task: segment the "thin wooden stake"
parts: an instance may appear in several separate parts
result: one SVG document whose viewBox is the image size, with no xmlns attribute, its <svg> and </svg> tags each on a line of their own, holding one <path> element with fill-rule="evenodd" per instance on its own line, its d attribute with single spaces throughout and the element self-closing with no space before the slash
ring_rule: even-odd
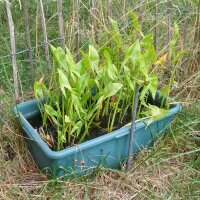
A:
<svg viewBox="0 0 200 200">
<path fill-rule="evenodd" d="M 133 140 L 135 125 L 137 110 L 138 101 L 139 91 L 140 88 L 138 84 L 136 84 L 136 87 L 134 99 L 134 105 L 132 113 L 132 122 L 130 134 L 129 144 L 128 153 L 128 158 L 127 162 L 126 169 L 129 171 L 131 167 L 131 158 L 133 154 Z"/>
<path fill-rule="evenodd" d="M 125 15 L 126 4 L 126 0 L 121 0 L 122 10 L 123 15 Z"/>
<path fill-rule="evenodd" d="M 171 25 L 172 19 L 171 15 L 172 11 L 172 1 L 170 0 L 168 2 L 167 14 L 168 13 L 167 25 L 168 29 L 168 45 L 170 41 L 172 36 Z"/>
<path fill-rule="evenodd" d="M 48 42 L 47 33 L 46 26 L 45 17 L 44 13 L 43 4 L 42 0 L 38 0 L 39 2 L 37 3 L 39 3 L 40 19 L 42 27 L 44 40 L 44 47 L 46 60 L 47 64 L 48 72 L 49 74 L 51 70 L 51 68 L 49 53 Z"/>
<path fill-rule="evenodd" d="M 157 8 L 158 0 L 155 0 L 155 8 L 154 19 L 155 17 L 154 22 L 154 45 L 155 51 L 156 53 L 157 47 Z"/>
<path fill-rule="evenodd" d="M 196 44 L 197 43 L 198 44 L 200 40 L 200 0 L 198 4 L 198 9 L 197 14 L 198 12 L 196 19 L 196 23 L 195 28 L 196 26 L 194 37 L 194 43 Z"/>
<path fill-rule="evenodd" d="M 80 46 L 80 37 L 79 22 L 79 0 L 74 0 L 73 8 L 74 12 L 74 21 L 76 25 L 76 28 L 75 29 L 77 33 L 76 43 L 77 51 L 77 60 L 79 60 L 80 56 L 80 50 L 79 52 Z"/>
<path fill-rule="evenodd" d="M 35 53 L 36 61 L 39 60 L 39 56 L 38 45 L 38 21 L 39 15 L 38 17 L 39 13 L 39 6 L 37 1 L 37 8 L 35 22 Z"/>
<path fill-rule="evenodd" d="M 171 25 L 172 21 L 171 12 L 172 14 L 172 4 L 171 0 L 168 0 L 168 2 L 167 7 L 168 5 L 167 10 L 168 16 L 167 21 L 168 35 L 168 39 L 167 44 L 169 44 L 172 37 Z M 167 64 L 169 68 L 170 66 L 170 56 L 168 56 L 167 59 Z"/>
<path fill-rule="evenodd" d="M 14 24 L 11 12 L 10 5 L 10 0 L 6 0 L 6 8 L 8 20 L 9 29 L 10 37 L 11 52 L 12 60 L 13 72 L 14 88 L 15 96 L 17 103 L 19 100 L 19 95 L 18 78 L 18 72 L 16 58 L 16 54 L 15 37 L 14 28 Z"/>
<path fill-rule="evenodd" d="M 109 0 L 108 3 L 108 15 L 111 19 L 112 17 L 112 0 Z"/>
<path fill-rule="evenodd" d="M 139 11 L 139 15 L 138 19 L 141 25 L 142 28 L 143 22 L 143 16 L 145 13 L 145 0 L 140 0 L 140 6 Z"/>
<path fill-rule="evenodd" d="M 97 9 L 96 0 L 92 0 L 92 6 L 91 13 L 93 24 L 92 22 L 93 26 L 92 25 L 93 40 L 96 42 L 98 42 L 98 39 L 96 34 L 97 30 L 97 11 L 96 13 Z"/>
<path fill-rule="evenodd" d="M 92 14 L 93 24 L 93 29 L 95 35 L 96 32 L 96 28 L 97 24 L 96 19 L 96 0 L 92 0 L 92 12 L 93 16 Z"/>
<path fill-rule="evenodd" d="M 61 39 L 60 43 L 62 48 L 63 48 L 64 51 L 65 47 L 65 43 L 64 28 L 64 23 L 62 11 L 62 0 L 57 0 L 57 11 L 58 15 L 59 27 L 59 34 Z"/>
<path fill-rule="evenodd" d="M 126 11 L 126 0 L 121 0 L 122 12 L 123 18 L 124 28 L 126 25 L 126 15 L 125 17 Z"/>
<path fill-rule="evenodd" d="M 30 67 L 29 65 L 31 76 L 31 81 L 33 87 L 34 84 L 34 76 L 33 61 L 32 49 L 31 44 L 30 34 L 29 23 L 29 17 L 28 6 L 28 2 L 27 0 L 23 0 L 23 8 L 24 18 L 25 32 L 26 44 L 28 51 L 29 63 Z"/>
</svg>

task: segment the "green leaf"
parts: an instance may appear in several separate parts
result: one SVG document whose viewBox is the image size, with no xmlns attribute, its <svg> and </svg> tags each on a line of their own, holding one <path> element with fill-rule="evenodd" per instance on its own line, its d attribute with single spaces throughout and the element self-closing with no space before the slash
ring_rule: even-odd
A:
<svg viewBox="0 0 200 200">
<path fill-rule="evenodd" d="M 47 95 L 47 90 L 45 85 L 44 84 L 37 81 L 35 81 L 34 84 L 34 96 L 38 99 L 43 99 L 45 95 L 46 93 Z"/>
<path fill-rule="evenodd" d="M 125 55 L 125 57 L 123 61 L 122 60 L 122 65 L 125 65 L 128 61 L 130 58 L 134 58 L 135 59 L 137 58 L 136 54 L 141 51 L 139 40 L 136 40 L 128 49 Z"/>
<path fill-rule="evenodd" d="M 162 109 L 154 105 L 150 105 L 150 103 L 147 108 L 149 110 L 144 111 L 143 114 L 148 117 L 150 117 L 149 122 L 148 120 L 148 125 L 152 123 L 152 122 L 157 120 L 166 116 L 169 112 L 168 110 Z"/>
<path fill-rule="evenodd" d="M 103 96 L 101 96 L 97 102 L 97 104 L 96 104 L 98 108 L 102 106 L 103 100 L 106 98 Z"/>
<path fill-rule="evenodd" d="M 72 129 L 71 132 L 71 134 L 75 132 L 76 130 L 76 137 L 79 136 L 80 133 L 83 125 L 83 122 L 82 121 L 78 121 Z"/>
<path fill-rule="evenodd" d="M 61 144 L 61 142 L 64 143 L 66 142 L 66 138 L 64 134 L 59 130 L 57 130 L 58 134 L 58 143 Z"/>
<path fill-rule="evenodd" d="M 143 55 L 145 62 L 146 68 L 150 69 L 151 66 L 152 68 L 152 64 L 156 62 L 156 54 L 154 48 L 155 47 L 151 44 L 147 46 L 146 45 L 145 51 Z"/>
<path fill-rule="evenodd" d="M 75 109 L 79 118 L 82 119 L 83 115 L 84 113 L 85 115 L 85 112 L 78 97 L 74 94 L 71 94 L 72 101 Z"/>
<path fill-rule="evenodd" d="M 77 93 L 79 96 L 86 91 L 85 90 L 85 89 L 88 85 L 89 80 L 89 76 L 88 73 L 84 73 L 86 74 L 81 75 L 75 84 L 75 88 L 77 92 Z"/>
<path fill-rule="evenodd" d="M 109 85 L 104 88 L 104 90 L 103 94 L 105 99 L 112 96 L 118 92 L 122 87 L 123 85 L 120 83 L 110 83 Z"/>
<path fill-rule="evenodd" d="M 129 87 L 132 89 L 133 92 L 135 90 L 134 85 L 130 78 L 131 76 L 131 75 L 130 71 L 128 67 L 124 66 L 124 75 Z"/>
<path fill-rule="evenodd" d="M 175 21 L 174 24 L 174 35 L 178 37 L 179 35 L 179 28 L 177 23 Z"/>
<path fill-rule="evenodd" d="M 150 84 L 146 85 L 142 88 L 142 89 L 140 93 L 140 96 L 139 97 L 141 102 L 144 103 L 146 99 L 145 98 L 149 91 L 150 85 Z"/>
<path fill-rule="evenodd" d="M 80 101 L 81 103 L 81 105 L 85 105 L 90 97 L 91 95 L 91 91 L 86 91 L 88 92 L 84 93 Z"/>
<path fill-rule="evenodd" d="M 55 117 L 58 117 L 58 114 L 50 105 L 44 104 L 45 111 L 50 117 L 54 123 L 58 126 L 60 126 L 59 122 L 58 121 Z"/>
<path fill-rule="evenodd" d="M 57 117 L 58 116 L 57 112 L 53 109 L 54 108 L 49 105 L 45 104 L 44 103 L 44 107 L 46 112 L 49 116 L 56 116 Z"/>
<path fill-rule="evenodd" d="M 69 116 L 65 115 L 64 121 L 67 123 L 72 123 L 72 122 Z"/>
<path fill-rule="evenodd" d="M 170 89 L 170 85 L 168 85 L 164 86 L 161 90 L 160 88 L 160 96 L 164 96 L 168 97 L 169 95 Z"/>
<path fill-rule="evenodd" d="M 106 59 L 106 61 L 107 73 L 110 79 L 115 80 L 117 77 L 116 72 L 117 74 L 117 67 L 116 69 L 115 65 L 112 64 L 111 56 L 110 56 L 109 52 L 105 50 L 104 52 L 104 56 Z"/>
<path fill-rule="evenodd" d="M 93 72 L 96 71 L 98 74 L 98 68 L 99 60 L 99 56 L 97 51 L 93 46 L 89 45 L 89 58 Z"/>
<path fill-rule="evenodd" d="M 58 126 L 60 126 L 60 124 L 54 116 L 51 116 L 51 118 L 55 125 L 56 124 Z"/>
<path fill-rule="evenodd" d="M 88 72 L 89 74 L 92 70 L 93 72 L 92 68 L 88 55 L 82 51 L 81 50 L 81 54 L 83 58 L 82 61 L 82 71 L 83 73 Z"/>
<path fill-rule="evenodd" d="M 130 17 L 131 15 L 132 20 L 132 24 L 136 31 L 139 32 L 143 37 L 143 34 L 141 30 L 141 28 L 139 24 L 137 15 L 135 13 L 131 12 L 129 12 Z"/>
<path fill-rule="evenodd" d="M 93 116 L 94 115 L 96 110 L 102 107 L 102 104 L 104 100 L 104 96 L 101 96 L 98 100 L 94 107 L 91 107 L 88 112 L 86 118 L 88 120 L 90 120 Z"/>
<path fill-rule="evenodd" d="M 184 55 L 188 53 L 187 51 L 182 51 L 178 53 L 175 57 L 174 59 L 173 57 L 172 63 L 176 62 L 177 61 Z"/>
<path fill-rule="evenodd" d="M 101 48 L 100 48 L 98 52 L 100 56 L 103 55 L 104 55 L 104 51 L 108 51 L 111 57 L 115 56 L 113 55 L 114 53 L 113 49 L 110 47 L 105 46 Z"/>
<path fill-rule="evenodd" d="M 59 144 L 62 138 L 62 134 L 63 135 L 61 131 L 59 130 L 57 130 L 58 135 L 57 133 L 58 139 Z"/>
<path fill-rule="evenodd" d="M 66 142 L 66 138 L 64 134 L 62 134 L 61 139 L 64 144 Z"/>
<path fill-rule="evenodd" d="M 91 88 L 95 88 L 99 89 L 100 88 L 100 84 L 98 80 L 94 79 L 89 79 L 88 84 L 89 87 Z"/>
<path fill-rule="evenodd" d="M 51 45 L 51 47 L 50 45 L 51 49 L 54 59 L 60 68 L 62 68 L 66 70 L 67 72 L 68 70 L 68 64 L 66 59 L 66 55 L 62 48 L 58 47 L 59 48 L 56 48 Z"/>
<path fill-rule="evenodd" d="M 76 65 L 72 55 L 69 49 L 66 47 L 66 59 L 70 69 L 73 70 L 75 69 Z"/>
<path fill-rule="evenodd" d="M 116 21 L 110 18 L 111 24 L 112 24 L 112 28 L 111 33 L 115 42 L 115 43 L 121 47 L 122 47 L 122 40 L 118 25 Z"/>
<path fill-rule="evenodd" d="M 146 80 L 150 82 L 149 87 L 149 91 L 150 91 L 153 98 L 155 99 L 156 94 L 158 85 L 158 78 L 156 73 L 152 73 L 148 78 L 148 79 Z"/>
<path fill-rule="evenodd" d="M 151 33 L 143 37 L 141 41 L 140 42 L 141 47 L 145 47 L 151 44 L 152 44 L 153 40 L 153 34 Z"/>
<path fill-rule="evenodd" d="M 174 22 L 174 32 L 171 42 L 170 40 L 170 44 L 169 47 L 170 45 L 169 51 L 170 49 L 169 57 L 171 58 L 175 57 L 175 46 L 179 37 L 179 30 L 178 26 L 176 22 Z"/>
<path fill-rule="evenodd" d="M 62 70 L 58 69 L 57 68 L 59 75 L 59 82 L 61 90 L 64 96 L 66 97 L 65 87 L 66 88 L 70 91 L 72 90 L 72 89 L 67 77 Z"/>
</svg>

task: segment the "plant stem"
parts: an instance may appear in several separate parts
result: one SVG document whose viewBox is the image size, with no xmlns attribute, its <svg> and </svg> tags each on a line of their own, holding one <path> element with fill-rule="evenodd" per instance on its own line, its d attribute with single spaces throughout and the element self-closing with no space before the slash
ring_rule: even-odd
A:
<svg viewBox="0 0 200 200">
<path fill-rule="evenodd" d="M 109 107 L 110 99 L 109 97 L 106 101 L 106 104 L 105 104 L 102 114 L 102 118 L 105 114 L 106 117 L 108 115 Z"/>
<path fill-rule="evenodd" d="M 86 127 L 85 126 L 85 130 L 80 139 L 78 142 L 80 145 L 81 141 L 82 143 L 86 135 L 87 134 L 91 124 L 92 123 L 94 118 L 95 118 L 95 115 L 93 115 L 93 116 L 90 120 Z"/>
<path fill-rule="evenodd" d="M 117 103 L 116 102 L 113 116 L 109 130 L 111 132 L 112 131 L 115 120 L 116 115 L 118 108 L 119 102 L 121 97 L 121 93 L 120 93 Z"/>
<path fill-rule="evenodd" d="M 128 155 L 128 159 L 127 163 L 126 168 L 129 172 L 130 169 L 130 164 L 131 158 L 133 154 L 133 139 L 135 124 L 136 117 L 137 111 L 138 98 L 139 92 L 139 88 L 140 88 L 138 84 L 136 84 L 136 87 L 134 101 L 134 106 L 132 112 L 132 122 L 130 135 L 129 144 Z"/>
</svg>

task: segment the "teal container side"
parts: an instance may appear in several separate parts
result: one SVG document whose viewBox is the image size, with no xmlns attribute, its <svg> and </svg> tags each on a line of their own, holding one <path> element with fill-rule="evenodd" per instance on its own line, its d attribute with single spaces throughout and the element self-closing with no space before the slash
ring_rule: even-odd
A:
<svg viewBox="0 0 200 200">
<path fill-rule="evenodd" d="M 28 148 L 40 169 L 48 169 L 54 174 L 59 177 L 64 175 L 85 173 L 96 167 L 100 165 L 111 168 L 119 168 L 128 155 L 128 147 L 129 135 L 131 126 L 127 126 L 107 134 L 72 147 L 59 151 L 52 151 L 39 135 L 35 129 L 31 126 L 27 120 L 31 118 L 36 117 L 39 113 L 38 105 L 36 100 L 32 100 L 27 102 L 21 103 L 15 106 L 13 110 L 14 113 L 21 125 L 25 135 Z M 158 138 L 159 136 L 163 134 L 165 129 L 168 127 L 172 120 L 174 115 L 181 110 L 181 105 L 175 104 L 170 107 L 169 113 L 165 117 L 155 121 L 147 127 L 146 126 L 148 119 L 146 119 L 143 121 L 137 121 L 135 125 L 135 129 L 133 149 L 133 153 L 136 154 L 144 148 L 151 147 Z"/>
</svg>

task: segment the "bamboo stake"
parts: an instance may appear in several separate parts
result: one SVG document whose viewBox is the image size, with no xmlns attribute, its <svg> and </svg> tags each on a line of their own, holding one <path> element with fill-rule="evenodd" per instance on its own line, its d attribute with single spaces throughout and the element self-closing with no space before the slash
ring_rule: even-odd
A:
<svg viewBox="0 0 200 200">
<path fill-rule="evenodd" d="M 126 0 L 121 0 L 122 10 L 123 16 L 125 14 L 126 4 Z"/>
<path fill-rule="evenodd" d="M 97 16 L 96 9 L 97 9 L 96 6 L 96 0 L 92 0 L 92 12 L 91 12 L 93 24 L 92 29 L 94 41 L 97 42 L 96 32 L 97 30 L 97 19 L 96 21 Z"/>
<path fill-rule="evenodd" d="M 49 53 L 48 43 L 47 34 L 46 25 L 44 11 L 43 7 L 43 3 L 42 0 L 38 0 L 39 6 L 40 17 L 42 29 L 43 30 L 44 44 L 45 55 L 47 64 L 48 72 L 49 74 L 51 70 L 51 68 Z"/>
<path fill-rule="evenodd" d="M 33 87 L 34 84 L 34 76 L 33 61 L 32 49 L 31 44 L 30 34 L 29 23 L 29 17 L 28 6 L 28 2 L 27 0 L 23 0 L 23 8 L 24 16 L 25 32 L 26 44 L 28 51 L 29 62 L 31 75 L 31 81 Z"/>
<path fill-rule="evenodd" d="M 139 11 L 139 15 L 138 19 L 141 25 L 142 28 L 143 22 L 143 15 L 145 12 L 145 0 L 140 0 L 140 6 Z"/>
<path fill-rule="evenodd" d="M 123 18 L 124 28 L 126 25 L 126 19 L 125 15 L 126 11 L 126 0 L 121 0 L 122 12 Z"/>
<path fill-rule="evenodd" d="M 199 43 L 200 39 L 200 2 L 199 0 L 198 7 L 198 13 L 196 19 L 196 28 L 195 31 L 196 29 L 195 34 L 195 43 Z"/>
<path fill-rule="evenodd" d="M 79 61 L 80 55 L 80 51 L 79 53 L 80 45 L 80 38 L 79 23 L 79 0 L 75 0 L 74 3 L 74 19 L 76 26 L 75 31 L 76 29 L 77 35 L 76 43 L 77 51 L 77 58 Z"/>
<path fill-rule="evenodd" d="M 171 0 L 168 1 L 167 9 L 168 17 L 167 16 L 167 21 L 168 35 L 168 39 L 167 44 L 169 44 L 172 37 L 171 25 L 172 21 L 171 17 L 172 9 L 172 4 Z M 170 58 L 168 55 L 167 60 L 167 64 L 169 68 L 170 66 Z"/>
<path fill-rule="evenodd" d="M 15 96 L 17 103 L 19 100 L 19 95 L 18 78 L 18 72 L 16 58 L 16 54 L 15 37 L 14 28 L 14 24 L 11 12 L 10 5 L 10 0 L 6 0 L 6 12 L 7 10 L 8 23 L 10 35 L 11 54 L 12 58 L 13 73 L 14 87 Z"/>
<path fill-rule="evenodd" d="M 138 84 L 136 84 L 136 87 L 134 99 L 134 105 L 132 113 L 132 121 L 130 134 L 129 145 L 128 154 L 128 158 L 126 168 L 129 172 L 131 165 L 131 158 L 133 155 L 133 138 L 135 129 L 135 125 L 137 110 L 138 100 L 139 90 L 140 88 Z"/>
<path fill-rule="evenodd" d="M 155 51 L 156 53 L 157 47 L 157 8 L 158 0 L 155 0 L 155 8 L 154 19 L 155 17 L 154 22 L 154 45 Z"/>
<path fill-rule="evenodd" d="M 167 12 L 168 14 L 167 24 L 168 30 L 168 45 L 170 41 L 172 36 L 171 25 L 172 20 L 171 16 L 172 10 L 172 1 L 170 0 L 168 2 Z"/>
<path fill-rule="evenodd" d="M 38 0 L 37 2 L 37 8 L 35 22 L 35 53 L 36 61 L 39 60 L 39 56 L 38 45 L 38 21 L 39 15 L 38 17 L 39 13 L 39 9 Z"/>
<path fill-rule="evenodd" d="M 109 0 L 108 3 L 108 15 L 111 19 L 112 17 L 112 0 Z"/>
<path fill-rule="evenodd" d="M 64 23 L 62 11 L 62 0 L 57 0 L 57 11 L 58 15 L 59 27 L 59 34 L 61 39 L 60 43 L 62 48 L 63 48 L 64 51 L 65 47 L 65 43 L 64 30 Z"/>
<path fill-rule="evenodd" d="M 96 0 L 92 0 L 92 10 L 93 16 L 92 14 L 93 24 L 93 29 L 95 33 L 96 31 L 96 25 L 97 27 L 96 23 L 97 25 L 96 20 Z"/>
</svg>

